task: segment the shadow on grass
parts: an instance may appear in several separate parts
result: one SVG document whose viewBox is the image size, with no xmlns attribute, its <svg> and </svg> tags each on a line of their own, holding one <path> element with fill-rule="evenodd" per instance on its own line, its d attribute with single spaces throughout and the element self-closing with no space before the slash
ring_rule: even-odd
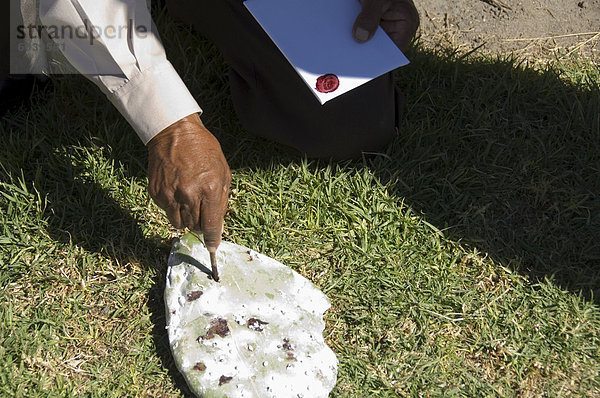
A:
<svg viewBox="0 0 600 398">
<path fill-rule="evenodd" d="M 350 163 L 351 168 L 369 167 L 405 203 L 423 213 L 426 220 L 444 232 L 446 236 L 482 251 L 498 262 L 536 279 L 548 278 L 568 290 L 597 298 L 600 291 L 600 127 L 600 73 L 595 66 L 580 67 L 570 79 L 580 80 L 581 84 L 566 83 L 565 73 L 557 68 L 537 71 L 509 57 L 489 59 L 460 58 L 455 55 L 416 51 L 409 55 L 412 63 L 396 72 L 398 83 L 407 96 L 406 116 L 398 137 L 380 153 Z M 222 140 L 233 168 L 267 167 L 272 163 L 298 161 L 291 153 L 257 155 L 266 144 L 258 139 L 246 141 L 241 155 L 238 136 L 231 140 Z"/>
<path fill-rule="evenodd" d="M 399 138 L 388 148 L 386 155 L 369 163 L 384 181 L 390 180 L 397 195 L 424 213 L 427 220 L 441 229 L 452 239 L 459 240 L 487 253 L 494 259 L 535 278 L 550 278 L 566 289 L 598 298 L 600 283 L 600 107 L 599 73 L 597 67 L 587 65 L 588 71 L 578 70 L 580 85 L 567 84 L 556 69 L 537 72 L 511 58 L 488 60 L 464 60 L 427 53 L 415 53 L 411 67 L 398 71 L 399 80 L 409 97 L 405 124 Z"/>
<path fill-rule="evenodd" d="M 124 196 L 114 191 L 114 184 L 101 179 L 116 175 L 127 181 L 145 176 L 146 152 L 135 136 L 91 84 L 80 77 L 61 77 L 50 92 L 35 100 L 31 111 L 22 110 L 14 114 L 10 114 L 2 120 L 4 145 L 0 150 L 0 181 L 10 182 L 12 178 L 21 175 L 31 192 L 37 191 L 47 204 L 44 213 L 47 219 L 46 233 L 60 246 L 75 245 L 90 253 L 97 253 L 113 259 L 122 267 L 134 262 L 141 264 L 144 272 L 152 271 L 158 276 L 147 294 L 152 328 L 151 333 L 158 357 L 176 386 L 188 398 L 194 397 L 173 361 L 165 328 L 166 324 L 163 296 L 167 263 L 171 242 L 156 236 L 149 235 L 143 228 L 145 221 L 117 200 Z M 95 169 L 111 163 L 94 162 L 95 156 L 103 156 L 116 164 L 117 173 Z M 86 130 L 96 132 L 93 138 L 77 133 L 81 129 Z M 82 96 L 65 95 L 62 90 L 72 90 Z M 94 126 L 105 125 L 104 131 L 94 130 Z"/>
<path fill-rule="evenodd" d="M 57 191 L 45 193 L 51 204 L 50 208 L 53 214 L 49 221 L 47 230 L 57 242 L 67 243 L 70 241 L 90 252 L 96 252 L 113 257 L 120 265 L 135 262 L 141 263 L 145 273 L 151 270 L 158 276 L 147 294 L 147 305 L 150 312 L 150 321 L 153 325 L 151 333 L 156 352 L 176 387 L 188 398 L 195 397 L 189 389 L 183 377 L 176 367 L 171 353 L 167 334 L 163 295 L 165 287 L 166 269 L 167 260 L 170 249 L 170 242 L 157 237 L 147 237 L 140 227 L 144 221 L 136 218 L 129 210 L 122 207 L 105 188 L 95 182 L 86 182 L 76 177 L 71 192 L 66 193 Z"/>
<path fill-rule="evenodd" d="M 407 204 L 423 212 L 425 218 L 448 236 L 486 252 L 495 260 L 536 278 L 550 277 L 567 289 L 589 295 L 600 290 L 600 115 L 600 94 L 597 87 L 567 85 L 557 74 L 550 71 L 539 73 L 510 60 L 468 60 L 424 52 L 411 53 L 412 65 L 396 72 L 407 99 L 406 119 L 398 138 L 383 153 L 350 163 L 348 167 L 361 168 L 367 166 Z M 58 242 L 72 242 L 92 252 L 107 253 L 123 263 L 135 257 L 148 269 L 153 268 L 159 277 L 149 293 L 153 340 L 163 364 L 176 384 L 186 396 L 192 396 L 172 360 L 165 331 L 165 317 L 162 297 L 169 242 L 146 238 L 140 226 L 144 221 L 136 218 L 131 210 L 123 207 L 103 185 L 86 177 L 92 165 L 75 163 L 65 148 L 91 148 L 90 142 L 76 135 L 78 129 L 93 131 L 95 124 L 114 127 L 96 132 L 92 141 L 111 150 L 108 156 L 116 160 L 126 179 L 145 175 L 145 150 L 107 102 L 91 86 L 75 81 L 74 86 L 85 86 L 80 98 L 72 98 L 71 82 L 62 82 L 48 100 L 59 114 L 61 107 L 72 107 L 66 116 L 39 117 L 37 123 L 54 123 L 52 136 L 39 136 L 35 126 L 25 132 L 17 119 L 4 121 L 22 134 L 9 137 L 22 142 L 4 146 L 0 153 L 5 168 L 24 175 L 50 203 L 48 233 Z M 216 100 L 203 105 L 207 124 L 219 138 L 233 170 L 240 168 L 259 169 L 302 161 L 293 152 L 240 131 L 226 93 L 226 84 L 222 78 L 208 88 L 199 88 L 202 82 L 191 82 L 192 91 Z M 223 65 L 217 61 L 209 75 L 219 76 L 223 71 Z M 175 56 L 174 64 L 184 64 L 184 53 Z M 15 155 L 14 147 L 29 152 Z M 325 163 L 314 162 L 314 168 Z"/>
<path fill-rule="evenodd" d="M 188 398 L 195 397 L 189 389 L 183 377 L 176 367 L 170 349 L 166 327 L 163 295 L 165 287 L 167 260 L 170 249 L 170 242 L 155 236 L 147 237 L 140 227 L 144 221 L 136 218 L 129 210 L 122 207 L 105 188 L 95 182 L 89 182 L 76 178 L 73 183 L 71 192 L 49 191 L 41 194 L 48 198 L 52 215 L 47 230 L 57 242 L 66 243 L 70 241 L 90 252 L 97 252 L 114 258 L 118 264 L 127 264 L 131 262 L 140 262 L 145 272 L 152 270 L 157 276 L 147 295 L 147 305 L 150 312 L 151 333 L 156 352 L 162 364 L 178 389 Z"/>
</svg>

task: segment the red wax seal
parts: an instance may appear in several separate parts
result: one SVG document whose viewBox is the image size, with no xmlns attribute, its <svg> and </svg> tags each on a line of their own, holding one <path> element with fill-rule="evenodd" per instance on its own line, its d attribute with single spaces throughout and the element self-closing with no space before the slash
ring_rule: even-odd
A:
<svg viewBox="0 0 600 398">
<path fill-rule="evenodd" d="M 334 74 L 326 74 L 321 76 L 317 78 L 316 87 L 317 91 L 324 93 L 328 93 L 336 90 L 339 86 L 339 81 L 338 77 Z"/>
</svg>

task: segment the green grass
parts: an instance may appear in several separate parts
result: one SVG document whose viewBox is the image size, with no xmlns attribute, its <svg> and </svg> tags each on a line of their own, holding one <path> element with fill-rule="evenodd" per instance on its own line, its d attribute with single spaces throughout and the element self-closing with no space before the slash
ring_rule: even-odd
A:
<svg viewBox="0 0 600 398">
<path fill-rule="evenodd" d="M 308 161 L 279 146 L 248 135 L 237 122 L 229 97 L 225 66 L 214 47 L 184 28 L 161 18 L 170 57 L 204 107 L 206 123 L 221 141 L 234 175 L 225 238 L 276 258 L 309 278 L 332 299 L 325 336 L 340 360 L 338 383 L 332 397 L 391 397 L 407 395 L 512 396 L 600 395 L 600 312 L 598 307 L 600 252 L 600 77 L 597 65 L 577 59 L 538 71 L 510 57 L 500 59 L 415 49 L 409 54 L 413 64 L 396 72 L 407 98 L 406 117 L 398 138 L 382 153 L 346 163 Z M 0 396 L 172 397 L 190 395 L 171 358 L 164 326 L 162 296 L 168 251 L 175 233 L 146 193 L 146 151 L 135 135 L 90 82 L 78 77 L 57 77 L 50 92 L 37 99 L 32 109 L 7 116 L 0 124 Z"/>
</svg>

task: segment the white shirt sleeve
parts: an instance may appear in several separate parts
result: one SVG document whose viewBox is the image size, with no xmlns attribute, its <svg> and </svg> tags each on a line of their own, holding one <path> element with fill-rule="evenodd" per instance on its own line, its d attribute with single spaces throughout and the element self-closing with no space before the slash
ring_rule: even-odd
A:
<svg viewBox="0 0 600 398">
<path fill-rule="evenodd" d="M 98 85 L 117 109 L 127 120 L 145 144 L 165 128 L 184 117 L 202 111 L 167 58 L 156 29 L 153 23 L 145 0 L 40 0 L 40 19 L 69 62 L 81 73 Z"/>
</svg>

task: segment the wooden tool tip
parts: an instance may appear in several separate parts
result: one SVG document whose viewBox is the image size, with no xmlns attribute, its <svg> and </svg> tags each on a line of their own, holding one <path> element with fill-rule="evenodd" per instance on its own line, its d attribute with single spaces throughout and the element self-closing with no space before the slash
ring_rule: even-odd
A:
<svg viewBox="0 0 600 398">
<path fill-rule="evenodd" d="M 216 252 L 215 251 L 211 251 L 209 252 L 210 256 L 210 260 L 211 264 L 212 272 L 213 279 L 217 282 L 219 281 L 219 276 L 218 272 L 216 256 Z"/>
</svg>

